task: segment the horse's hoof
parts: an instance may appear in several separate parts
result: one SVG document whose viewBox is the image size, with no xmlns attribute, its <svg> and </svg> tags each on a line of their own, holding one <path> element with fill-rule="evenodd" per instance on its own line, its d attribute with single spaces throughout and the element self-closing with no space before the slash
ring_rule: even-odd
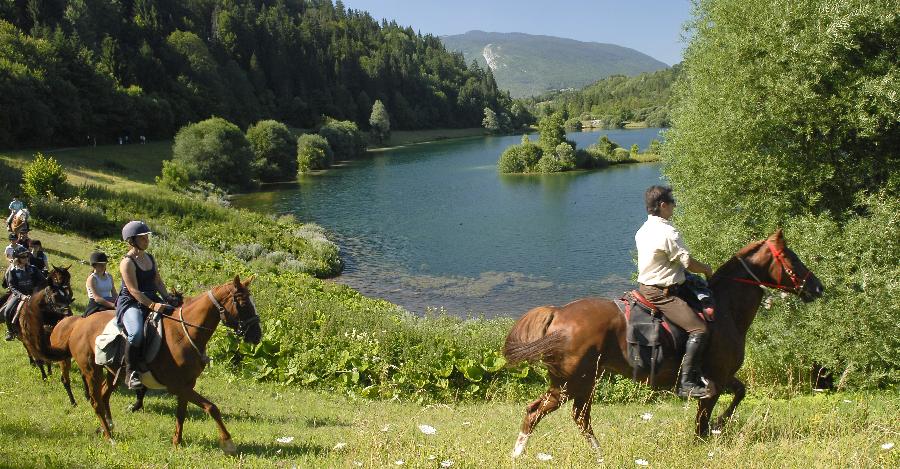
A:
<svg viewBox="0 0 900 469">
<path fill-rule="evenodd" d="M 220 446 L 224 453 L 229 456 L 233 456 L 237 455 L 237 450 L 235 445 L 231 439 L 228 439 L 221 442 Z"/>
<path fill-rule="evenodd" d="M 136 412 L 142 409 L 143 407 L 143 405 L 131 404 L 133 405 L 128 406 L 128 410 L 133 413 L 134 412 Z"/>
</svg>

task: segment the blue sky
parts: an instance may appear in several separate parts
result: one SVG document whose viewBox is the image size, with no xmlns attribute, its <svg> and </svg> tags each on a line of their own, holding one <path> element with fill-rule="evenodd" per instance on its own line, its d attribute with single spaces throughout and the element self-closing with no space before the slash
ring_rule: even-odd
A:
<svg viewBox="0 0 900 469">
<path fill-rule="evenodd" d="M 375 19 L 393 19 L 403 26 L 409 25 L 422 32 L 440 35 L 460 34 L 474 29 L 493 32 L 517 32 L 548 35 L 593 42 L 612 43 L 636 49 L 670 65 L 681 61 L 684 45 L 681 40 L 683 23 L 690 17 L 690 0 L 584 0 L 580 1 L 564 0 L 541 1 L 527 0 L 442 0 L 343 0 L 346 7 L 370 12 Z"/>
</svg>

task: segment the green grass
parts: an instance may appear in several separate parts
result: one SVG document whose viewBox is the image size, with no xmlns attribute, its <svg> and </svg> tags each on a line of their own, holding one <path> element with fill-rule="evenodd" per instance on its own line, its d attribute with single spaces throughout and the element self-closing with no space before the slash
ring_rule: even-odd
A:
<svg viewBox="0 0 900 469">
<path fill-rule="evenodd" d="M 79 374 L 72 375 L 78 407 L 70 408 L 56 374 L 47 382 L 42 382 L 36 369 L 29 367 L 21 343 L 0 343 L 0 404 L 0 467 L 357 467 L 395 467 L 394 462 L 402 459 L 407 467 L 437 467 L 440 461 L 450 459 L 455 467 L 596 467 L 596 461 L 570 419 L 570 404 L 547 417 L 536 429 L 525 455 L 514 465 L 508 455 L 518 431 L 524 402 L 499 402 L 425 406 L 406 402 L 371 401 L 309 391 L 297 386 L 253 383 L 236 379 L 217 363 L 199 379 L 197 390 L 218 404 L 241 455 L 235 458 L 226 457 L 218 448 L 214 422 L 196 407 L 190 407 L 185 425 L 184 446 L 174 450 L 170 442 L 174 426 L 175 399 L 165 394 L 148 395 L 145 410 L 132 414 L 124 410 L 133 398 L 130 393 L 116 392 L 112 400 L 115 446 L 95 435 L 98 421 L 83 397 Z M 690 437 L 695 406 L 672 399 L 650 404 L 595 406 L 592 415 L 606 467 L 635 467 L 635 459 L 649 460 L 651 467 L 898 467 L 900 450 L 881 450 L 883 443 L 900 441 L 896 412 L 900 398 L 885 393 L 814 395 L 785 400 L 756 398 L 752 391 L 725 432 L 703 443 Z M 418 424 L 432 425 L 438 433 L 428 436 L 419 431 Z M 536 460 L 537 453 L 551 454 L 553 459 L 546 463 Z M 281 437 L 295 437 L 289 444 L 275 441 Z M 653 414 L 650 420 L 640 418 L 645 411 Z"/>
<path fill-rule="evenodd" d="M 485 129 L 480 128 L 446 129 L 412 130 L 408 131 L 392 131 L 390 138 L 383 147 L 382 150 L 388 148 L 412 144 L 429 142 L 448 139 L 481 136 L 485 135 Z"/>
</svg>

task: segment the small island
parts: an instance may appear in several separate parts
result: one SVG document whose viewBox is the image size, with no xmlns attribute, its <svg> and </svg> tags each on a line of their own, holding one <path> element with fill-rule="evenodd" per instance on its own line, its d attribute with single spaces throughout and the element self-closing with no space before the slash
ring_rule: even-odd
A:
<svg viewBox="0 0 900 469">
<path fill-rule="evenodd" d="M 584 149 L 577 149 L 575 142 L 565 139 L 565 114 L 557 112 L 540 120 L 538 124 L 539 136 L 537 143 L 532 142 L 527 134 L 523 136 L 521 143 L 505 149 L 498 162 L 498 171 L 506 174 L 554 173 L 580 169 L 600 168 L 617 164 L 658 161 L 660 141 L 653 140 L 646 152 L 642 153 L 636 143 L 629 149 L 622 148 L 605 135 L 601 136 L 596 143 Z"/>
</svg>

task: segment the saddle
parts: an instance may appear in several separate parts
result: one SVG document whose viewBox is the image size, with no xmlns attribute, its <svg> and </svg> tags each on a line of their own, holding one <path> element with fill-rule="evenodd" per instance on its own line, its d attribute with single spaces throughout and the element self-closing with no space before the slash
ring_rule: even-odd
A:
<svg viewBox="0 0 900 469">
<path fill-rule="evenodd" d="M 95 340 L 95 363 L 111 370 L 120 370 L 124 365 L 124 356 L 126 339 L 124 330 L 120 329 L 114 317 L 107 324 Z M 142 350 L 142 364 L 150 363 L 157 355 L 164 341 L 164 331 L 161 315 L 151 312 L 144 321 L 144 334 Z M 160 384 L 153 374 L 145 366 L 140 369 L 142 382 L 147 387 L 153 389 L 165 389 L 164 385 Z"/>
<path fill-rule="evenodd" d="M 623 294 L 616 304 L 625 317 L 627 322 L 626 331 L 627 353 L 629 365 L 633 367 L 633 378 L 637 381 L 637 376 L 641 371 L 648 374 L 651 386 L 653 387 L 657 366 L 667 357 L 664 353 L 664 341 L 668 341 L 673 346 L 675 359 L 679 359 L 685 354 L 685 346 L 688 336 L 686 331 L 668 320 L 659 309 L 645 298 L 636 289 Z M 701 305 L 695 296 L 679 291 L 678 296 L 685 300 L 703 321 L 707 320 L 701 311 Z"/>
</svg>

